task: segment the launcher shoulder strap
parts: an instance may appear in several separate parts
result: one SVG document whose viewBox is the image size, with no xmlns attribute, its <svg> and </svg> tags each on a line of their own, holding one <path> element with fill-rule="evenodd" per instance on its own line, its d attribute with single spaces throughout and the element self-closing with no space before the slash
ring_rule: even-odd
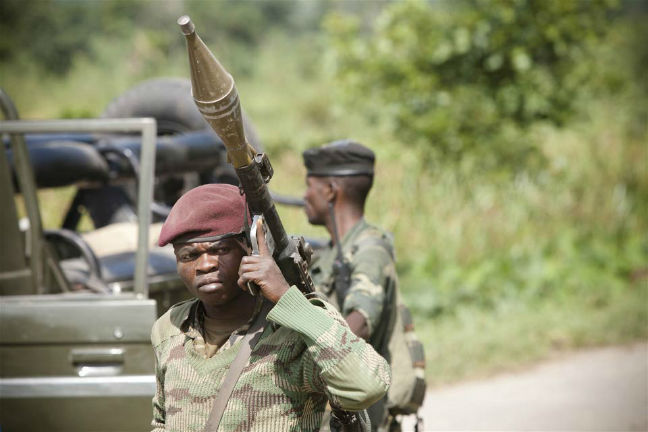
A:
<svg viewBox="0 0 648 432">
<path fill-rule="evenodd" d="M 272 305 L 266 300 L 256 319 L 249 330 L 243 338 L 241 342 L 241 346 L 236 356 L 231 364 L 222 384 L 210 413 L 204 432 L 216 432 L 219 426 L 223 414 L 236 383 L 241 374 L 242 370 L 246 365 L 250 357 L 252 350 L 260 338 L 267 322 L 266 317 Z"/>
</svg>

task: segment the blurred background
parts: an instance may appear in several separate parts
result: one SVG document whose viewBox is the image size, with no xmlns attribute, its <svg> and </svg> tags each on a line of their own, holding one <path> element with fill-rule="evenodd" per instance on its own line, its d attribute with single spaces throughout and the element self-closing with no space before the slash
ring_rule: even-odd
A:
<svg viewBox="0 0 648 432">
<path fill-rule="evenodd" d="M 646 340 L 648 333 L 648 62 L 648 2 L 637 0 L 542 1 L 538 0 L 385 1 L 145 1 L 3 0 L 0 4 L 0 84 L 15 101 L 22 118 L 35 119 L 96 117 L 115 98 L 143 80 L 159 77 L 189 77 L 184 40 L 175 21 L 182 14 L 190 15 L 200 36 L 235 78 L 244 109 L 252 120 L 276 171 L 271 186 L 277 192 L 299 196 L 305 191 L 301 150 L 343 137 L 355 138 L 377 151 L 377 179 L 369 200 L 367 219 L 394 232 L 402 293 L 413 311 L 418 334 L 426 348 L 428 382 L 437 385 L 512 369 L 571 349 Z M 46 227 L 59 227 L 74 188 L 39 191 Z M 288 231 L 323 237 L 326 231 L 309 226 L 300 209 L 281 207 L 280 212 Z"/>
</svg>

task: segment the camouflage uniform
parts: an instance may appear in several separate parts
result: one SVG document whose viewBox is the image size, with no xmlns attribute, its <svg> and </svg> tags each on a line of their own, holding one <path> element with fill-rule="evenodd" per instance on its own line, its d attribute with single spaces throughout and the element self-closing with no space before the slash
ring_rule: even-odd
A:
<svg viewBox="0 0 648 432">
<path fill-rule="evenodd" d="M 397 280 L 391 237 L 384 231 L 362 219 L 350 229 L 341 240 L 343 255 L 349 262 L 352 269 L 350 286 L 342 307 L 338 305 L 334 289 L 333 262 L 337 254 L 337 248 L 330 245 L 317 253 L 311 267 L 311 275 L 317 291 L 327 296 L 327 300 L 334 305 L 346 316 L 354 310 L 360 312 L 366 320 L 370 334 L 369 341 L 378 353 L 389 360 L 388 341 L 388 328 L 395 318 L 396 310 L 394 298 Z M 373 426 L 378 427 L 387 415 L 386 397 L 368 410 Z"/>
<path fill-rule="evenodd" d="M 307 300 L 297 288 L 291 287 L 270 311 L 267 317 L 269 323 L 235 386 L 218 431 L 314 431 L 319 429 L 326 401 L 348 410 L 361 410 L 382 397 L 387 390 L 390 382 L 389 365 L 370 346 L 352 333 L 341 316 L 328 304 L 320 300 Z M 206 358 L 195 348 L 201 344 L 195 327 L 195 312 L 198 299 L 175 305 L 155 323 L 151 334 L 156 357 L 157 392 L 153 400 L 153 426 L 155 431 L 202 431 L 223 379 L 240 346 L 240 332 L 234 332 L 230 339 L 212 358 Z"/>
</svg>

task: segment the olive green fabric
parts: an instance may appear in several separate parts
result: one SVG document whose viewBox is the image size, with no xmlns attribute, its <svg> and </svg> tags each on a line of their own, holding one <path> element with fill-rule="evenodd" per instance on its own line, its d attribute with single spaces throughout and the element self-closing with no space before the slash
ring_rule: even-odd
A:
<svg viewBox="0 0 648 432">
<path fill-rule="evenodd" d="M 396 274 L 394 261 L 392 255 L 391 240 L 386 232 L 362 219 L 347 232 L 340 241 L 344 257 L 349 263 L 352 269 L 350 286 L 343 305 L 338 305 L 334 287 L 333 263 L 338 249 L 330 245 L 316 254 L 311 267 L 311 275 L 317 291 L 326 296 L 327 300 L 341 311 L 344 317 L 353 311 L 357 311 L 365 317 L 370 333 L 369 342 L 379 353 L 389 361 L 391 356 L 388 347 L 390 322 L 394 322 L 396 309 L 391 307 L 394 301 L 386 301 L 386 296 L 393 296 L 396 284 Z M 375 431 L 387 418 L 387 398 L 384 398 L 368 410 L 372 426 Z"/>
<path fill-rule="evenodd" d="M 249 365 L 244 368 L 231 396 L 218 431 L 313 431 L 318 430 L 327 400 L 344 410 L 359 410 L 365 408 L 385 395 L 390 383 L 389 365 L 370 346 L 352 333 L 342 318 L 333 307 L 318 299 L 307 300 L 296 287 L 291 287 L 266 316 L 270 323 L 252 352 Z M 155 323 L 152 333 L 152 341 L 156 357 L 157 392 L 153 400 L 153 426 L 155 431 L 202 431 L 222 381 L 240 346 L 240 337 L 235 333 L 212 358 L 205 358 L 196 352 L 193 339 L 188 334 L 191 311 L 198 299 L 175 305 Z"/>
<path fill-rule="evenodd" d="M 407 309 L 401 302 L 395 265 L 393 244 L 390 234 L 362 219 L 340 240 L 344 257 L 351 266 L 351 284 L 341 309 L 342 315 L 346 316 L 354 310 L 359 312 L 366 318 L 370 333 L 369 342 L 390 364 L 392 371 L 392 383 L 388 395 L 368 410 L 374 430 L 385 423 L 389 411 L 400 414 L 416 412 L 422 401 L 421 391 L 425 392 L 424 369 L 424 361 L 422 347 L 413 331 L 413 325 Z M 317 291 L 325 295 L 328 301 L 339 308 L 334 288 L 333 262 L 337 254 L 337 248 L 330 245 L 319 251 L 311 267 L 311 275 Z"/>
<path fill-rule="evenodd" d="M 341 240 L 342 252 L 352 269 L 350 286 L 343 306 L 338 305 L 334 289 L 333 263 L 337 253 L 337 248 L 331 245 L 318 251 L 311 264 L 311 275 L 317 291 L 325 295 L 328 302 L 340 310 L 344 317 L 353 311 L 358 311 L 366 318 L 370 334 L 369 342 L 379 353 L 384 354 L 387 348 L 386 334 L 391 316 L 396 312 L 386 300 L 386 296 L 394 294 L 397 278 L 390 236 L 383 230 L 361 219 L 344 236 Z M 386 303 L 390 310 L 384 310 Z"/>
</svg>

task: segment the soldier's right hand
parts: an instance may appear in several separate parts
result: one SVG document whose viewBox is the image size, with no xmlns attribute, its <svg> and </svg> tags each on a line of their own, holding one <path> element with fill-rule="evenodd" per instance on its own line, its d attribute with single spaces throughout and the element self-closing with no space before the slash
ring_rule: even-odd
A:
<svg viewBox="0 0 648 432">
<path fill-rule="evenodd" d="M 258 286 L 263 296 L 272 302 L 277 303 L 281 297 L 290 287 L 274 260 L 270 251 L 266 243 L 265 233 L 261 222 L 257 226 L 257 237 L 259 245 L 259 255 L 251 255 L 243 257 L 239 268 L 239 275 L 238 284 L 243 290 L 248 291 L 247 283 L 252 282 Z"/>
</svg>

